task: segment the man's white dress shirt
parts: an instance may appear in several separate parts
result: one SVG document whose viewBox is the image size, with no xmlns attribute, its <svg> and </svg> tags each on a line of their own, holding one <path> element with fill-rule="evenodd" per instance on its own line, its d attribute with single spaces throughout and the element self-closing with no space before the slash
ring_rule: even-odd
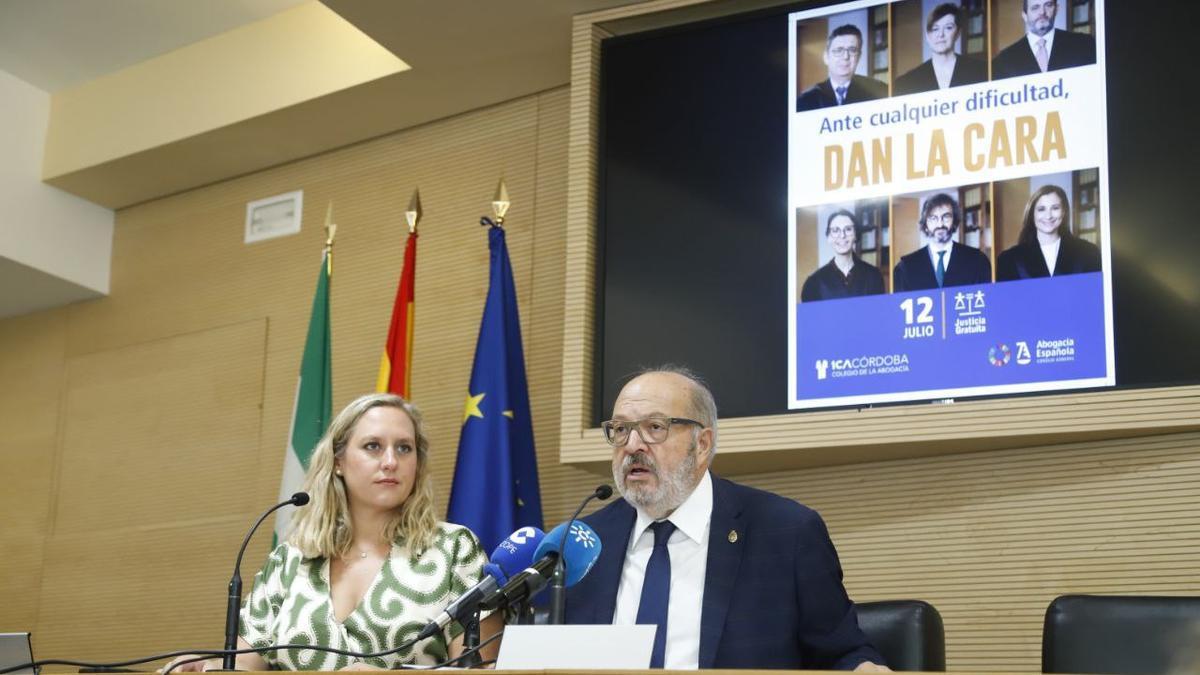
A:
<svg viewBox="0 0 1200 675">
<path fill-rule="evenodd" d="M 667 543 L 671 565 L 671 579 L 664 660 L 664 669 L 698 669 L 701 619 L 710 525 L 713 506 L 713 490 L 711 475 L 706 471 L 700 482 L 686 500 L 668 518 L 677 528 Z M 639 509 L 623 564 L 613 620 L 614 625 L 632 625 L 636 622 L 646 568 L 654 546 L 654 534 L 648 528 L 655 520 Z"/>
</svg>

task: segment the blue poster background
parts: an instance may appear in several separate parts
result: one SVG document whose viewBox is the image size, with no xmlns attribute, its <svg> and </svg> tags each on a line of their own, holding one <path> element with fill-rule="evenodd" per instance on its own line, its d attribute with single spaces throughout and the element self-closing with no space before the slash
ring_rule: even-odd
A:
<svg viewBox="0 0 1200 675">
<path fill-rule="evenodd" d="M 1105 315 L 1102 272 L 797 304 L 796 310 L 796 388 L 793 406 L 838 404 L 827 399 L 880 396 L 893 401 L 902 392 L 952 392 L 956 395 L 986 395 L 1005 385 L 1030 384 L 1029 391 L 1051 388 L 1049 384 L 1106 377 Z"/>
</svg>

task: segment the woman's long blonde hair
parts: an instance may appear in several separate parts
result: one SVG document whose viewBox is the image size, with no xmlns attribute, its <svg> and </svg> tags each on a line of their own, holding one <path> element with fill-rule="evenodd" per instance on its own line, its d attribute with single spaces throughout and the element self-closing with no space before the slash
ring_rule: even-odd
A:
<svg viewBox="0 0 1200 675">
<path fill-rule="evenodd" d="M 404 411 L 412 422 L 416 439 L 417 461 L 416 477 L 412 492 L 388 523 L 383 534 L 388 541 L 400 541 L 406 545 L 411 555 L 417 555 L 431 544 L 437 525 L 433 510 L 433 491 L 429 463 L 429 440 L 424 431 L 422 417 L 417 408 L 399 396 L 381 393 L 364 395 L 351 402 L 334 419 L 314 450 L 303 488 L 310 496 L 310 504 L 299 508 L 288 531 L 287 541 L 298 548 L 306 558 L 325 558 L 342 557 L 349 553 L 355 527 L 350 518 L 345 484 L 342 479 L 334 474 L 335 459 L 343 456 L 358 421 L 368 410 L 378 407 L 393 407 Z"/>
</svg>

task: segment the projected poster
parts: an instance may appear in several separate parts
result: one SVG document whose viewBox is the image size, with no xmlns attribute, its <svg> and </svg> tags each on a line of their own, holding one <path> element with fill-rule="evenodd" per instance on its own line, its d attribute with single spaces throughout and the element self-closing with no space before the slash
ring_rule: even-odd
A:
<svg viewBox="0 0 1200 675">
<path fill-rule="evenodd" d="M 789 87 L 789 408 L 800 409 L 1114 385 L 1107 171 L 1103 0 L 963 0 L 959 2 L 861 0 L 790 14 Z"/>
</svg>

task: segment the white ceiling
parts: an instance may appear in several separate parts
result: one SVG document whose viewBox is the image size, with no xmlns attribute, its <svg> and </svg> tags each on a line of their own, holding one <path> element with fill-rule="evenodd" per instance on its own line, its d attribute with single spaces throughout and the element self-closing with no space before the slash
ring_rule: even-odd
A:
<svg viewBox="0 0 1200 675">
<path fill-rule="evenodd" d="M 44 91 L 51 92 L 90 80 L 266 17 L 308 0 L 0 0 L 0 69 Z"/>
</svg>

